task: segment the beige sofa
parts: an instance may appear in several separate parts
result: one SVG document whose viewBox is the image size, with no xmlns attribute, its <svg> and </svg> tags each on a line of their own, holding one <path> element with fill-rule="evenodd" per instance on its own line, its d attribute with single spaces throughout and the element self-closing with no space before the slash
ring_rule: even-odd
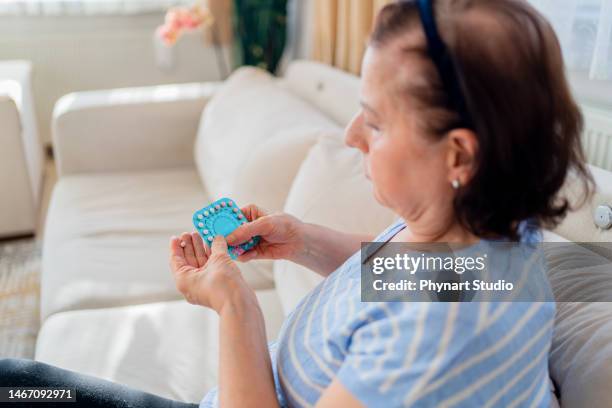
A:
<svg viewBox="0 0 612 408">
<path fill-rule="evenodd" d="M 363 176 L 360 153 L 343 146 L 342 129 L 358 109 L 358 78 L 313 62 L 301 61 L 292 63 L 280 80 L 254 68 L 240 68 L 225 84 L 193 84 L 70 94 L 58 102 L 54 113 L 54 144 L 60 178 L 52 197 L 44 241 L 42 288 L 42 328 L 38 338 L 36 359 L 125 384 L 170 398 L 197 402 L 216 381 L 218 339 L 215 313 L 186 303 L 177 292 L 166 262 L 169 236 L 190 230 L 193 211 L 222 196 L 232 197 L 241 205 L 254 202 L 272 211 L 284 210 L 304 219 L 348 231 L 378 233 L 396 217 L 374 202 L 370 185 Z M 551 355 L 551 375 L 560 386 L 563 406 L 604 406 L 612 401 L 612 393 L 605 383 L 612 380 L 612 308 L 609 303 L 559 305 L 560 318 Z M 282 261 L 239 264 L 261 301 L 270 339 L 275 338 L 284 317 L 320 278 L 296 265 Z M 555 232 L 547 232 L 548 240 L 611 241 L 612 232 L 597 230 L 591 219 L 594 206 L 612 201 L 612 174 L 595 169 L 599 191 L 591 204 L 569 217 Z M 564 268 L 561 262 L 556 275 L 582 273 L 580 267 Z"/>
<path fill-rule="evenodd" d="M 0 200 L 0 239 L 10 237 L 32 234 L 37 226 L 43 174 L 43 150 L 38 133 L 31 86 L 32 78 L 32 64 L 27 61 L 13 60 L 15 61 L 0 61 L 0 189 L 2 198 Z"/>
</svg>

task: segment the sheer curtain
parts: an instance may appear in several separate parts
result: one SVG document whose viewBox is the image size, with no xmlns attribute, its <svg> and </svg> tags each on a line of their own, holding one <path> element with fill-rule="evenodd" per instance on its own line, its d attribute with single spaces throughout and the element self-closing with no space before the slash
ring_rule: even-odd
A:
<svg viewBox="0 0 612 408">
<path fill-rule="evenodd" d="M 312 47 L 312 58 L 356 74 L 360 72 L 361 62 L 366 46 L 366 42 L 372 28 L 375 17 L 380 8 L 393 0 L 314 0 L 314 25 Z"/>
<path fill-rule="evenodd" d="M 548 18 L 553 25 L 560 40 L 569 74 L 570 82 L 584 114 L 585 124 L 582 140 L 587 159 L 589 163 L 612 171 L 612 9 L 612 0 L 528 0 Z"/>
<path fill-rule="evenodd" d="M 562 46 L 566 63 L 570 71 L 592 80 L 599 80 L 612 81 L 612 0 L 528 0 L 550 20 L 556 31 Z"/>
</svg>

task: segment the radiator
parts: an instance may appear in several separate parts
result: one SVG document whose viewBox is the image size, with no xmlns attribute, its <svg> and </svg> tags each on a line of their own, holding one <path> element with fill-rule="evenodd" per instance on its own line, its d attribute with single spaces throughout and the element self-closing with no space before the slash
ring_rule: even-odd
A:
<svg viewBox="0 0 612 408">
<path fill-rule="evenodd" d="M 588 163 L 612 171 L 612 110 L 604 110 L 582 105 L 582 110 L 585 121 L 585 127 L 582 140 Z"/>
</svg>

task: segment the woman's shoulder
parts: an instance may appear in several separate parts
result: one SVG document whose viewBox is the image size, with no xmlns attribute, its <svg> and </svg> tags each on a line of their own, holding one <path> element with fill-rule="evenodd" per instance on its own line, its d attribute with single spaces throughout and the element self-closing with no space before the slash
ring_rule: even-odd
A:
<svg viewBox="0 0 612 408">
<path fill-rule="evenodd" d="M 398 218 L 386 228 L 375 238 L 373 242 L 382 242 L 386 241 L 392 237 L 395 233 L 402 229 L 406 226 L 405 222 L 402 218 Z"/>
<path fill-rule="evenodd" d="M 529 218 L 519 223 L 517 230 L 521 243 L 530 244 L 536 244 L 542 242 L 543 238 L 542 232 L 538 221 L 534 218 Z"/>
</svg>

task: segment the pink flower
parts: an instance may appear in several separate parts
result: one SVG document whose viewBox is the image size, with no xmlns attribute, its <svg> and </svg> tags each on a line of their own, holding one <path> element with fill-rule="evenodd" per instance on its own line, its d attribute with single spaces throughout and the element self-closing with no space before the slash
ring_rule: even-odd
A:
<svg viewBox="0 0 612 408">
<path fill-rule="evenodd" d="M 193 30 L 203 25 L 207 26 L 211 24 L 213 20 L 211 13 L 207 8 L 200 4 L 196 4 L 190 8 L 182 7 L 170 8 L 166 13 L 164 25 L 158 27 L 156 35 L 164 41 L 168 45 L 174 45 L 182 33 L 187 30 Z"/>
<path fill-rule="evenodd" d="M 167 12 L 165 16 L 165 25 L 172 26 L 178 26 L 178 22 L 179 14 L 177 9 L 176 8 L 172 8 L 167 11 Z"/>
<path fill-rule="evenodd" d="M 174 45 L 178 37 L 178 34 L 176 30 L 172 29 L 172 27 L 166 25 L 162 25 L 157 28 L 156 33 L 157 37 L 161 39 L 165 44 L 169 46 Z"/>
<path fill-rule="evenodd" d="M 200 25 L 201 21 L 199 21 L 190 14 L 184 14 L 180 16 L 179 22 L 179 26 L 185 29 L 192 29 L 196 28 Z"/>
</svg>

